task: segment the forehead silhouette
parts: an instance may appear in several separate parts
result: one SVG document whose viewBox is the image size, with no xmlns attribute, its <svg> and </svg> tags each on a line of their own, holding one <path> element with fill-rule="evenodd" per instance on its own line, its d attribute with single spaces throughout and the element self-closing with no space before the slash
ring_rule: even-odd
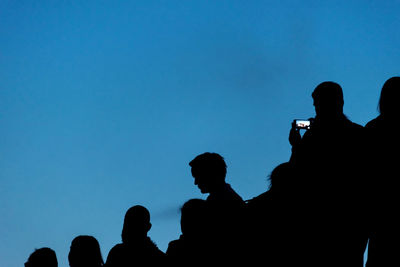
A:
<svg viewBox="0 0 400 267">
<path fill-rule="evenodd" d="M 125 223 L 145 223 L 150 222 L 150 214 L 148 210 L 144 207 L 140 205 L 137 205 L 132 207 L 126 212 L 125 219 Z"/>
<path fill-rule="evenodd" d="M 189 164 L 192 168 L 192 174 L 195 176 L 199 174 L 206 173 L 206 174 L 213 173 L 219 176 L 224 177 L 225 177 L 226 173 L 226 169 L 227 167 L 223 157 L 220 154 L 207 152 L 197 156 Z"/>
<path fill-rule="evenodd" d="M 278 166 L 273 169 L 270 175 L 270 179 L 272 184 L 281 184 L 285 182 L 287 178 L 291 178 L 291 177 L 293 174 L 293 167 L 291 163 L 289 162 L 285 162 L 278 165 Z"/>
<path fill-rule="evenodd" d="M 201 199 L 191 199 L 184 203 L 184 204 L 181 209 L 181 212 L 182 216 L 193 217 L 199 216 L 207 210 L 207 203 L 205 200 Z"/>
<path fill-rule="evenodd" d="M 71 250 L 87 251 L 100 250 L 100 247 L 98 241 L 93 236 L 81 235 L 76 237 L 75 237 L 71 243 Z"/>
<path fill-rule="evenodd" d="M 45 247 L 44 248 L 36 249 L 30 256 L 27 263 L 26 262 L 25 266 L 32 267 L 57 267 L 58 265 L 56 254 L 52 249 Z"/>
<path fill-rule="evenodd" d="M 71 267 L 82 266 L 86 266 L 90 264 L 93 266 L 100 266 L 103 262 L 99 243 L 98 243 L 97 239 L 92 236 L 81 235 L 76 237 L 75 237 L 71 243 L 70 251 L 68 255 L 68 259 Z"/>
<path fill-rule="evenodd" d="M 398 114 L 400 109 L 399 110 L 398 104 L 399 106 L 400 90 L 400 77 L 395 76 L 389 79 L 385 82 L 382 88 L 380 97 L 379 106 L 379 110 L 382 114 L 386 114 L 393 113 Z"/>
<path fill-rule="evenodd" d="M 343 101 L 343 93 L 342 89 L 340 85 L 334 82 L 323 82 L 316 87 L 312 94 L 313 99 L 318 102 L 329 103 L 342 103 Z"/>
</svg>

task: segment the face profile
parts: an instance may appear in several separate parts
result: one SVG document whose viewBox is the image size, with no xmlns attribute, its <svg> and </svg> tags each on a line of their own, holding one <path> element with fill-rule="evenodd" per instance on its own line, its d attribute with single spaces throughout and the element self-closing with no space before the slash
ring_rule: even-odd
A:
<svg viewBox="0 0 400 267">
<path fill-rule="evenodd" d="M 193 175 L 193 171 L 192 173 L 194 180 L 194 184 L 198 187 L 202 194 L 203 193 L 209 193 L 209 181 L 207 181 L 207 176 L 203 174 L 195 173 L 197 174 Z"/>
<path fill-rule="evenodd" d="M 200 189 L 201 193 L 209 193 L 219 186 L 225 183 L 226 169 L 226 164 L 222 156 L 216 153 L 212 153 L 206 152 L 198 156 L 189 163 L 191 167 L 191 172 L 194 179 L 194 184 Z"/>
</svg>

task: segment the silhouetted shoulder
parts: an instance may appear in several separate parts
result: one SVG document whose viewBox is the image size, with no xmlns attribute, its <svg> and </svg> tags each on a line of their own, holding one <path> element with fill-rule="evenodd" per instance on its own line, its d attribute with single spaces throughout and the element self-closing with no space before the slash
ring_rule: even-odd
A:
<svg viewBox="0 0 400 267">
<path fill-rule="evenodd" d="M 271 197 L 271 192 L 269 191 L 267 191 L 257 196 L 245 201 L 246 205 L 248 208 L 259 207 L 264 205 L 270 201 Z"/>
<path fill-rule="evenodd" d="M 215 254 L 212 253 L 209 243 L 205 243 L 204 240 L 199 240 L 188 238 L 188 239 L 181 235 L 179 239 L 169 242 L 168 247 L 166 252 L 167 260 L 167 266 L 208 266 L 215 258 Z"/>
<path fill-rule="evenodd" d="M 125 247 L 124 244 L 121 243 L 116 245 L 110 250 L 108 257 L 110 257 L 110 255 L 121 253 L 123 250 L 124 252 Z"/>
<path fill-rule="evenodd" d="M 116 245 L 111 249 L 107 258 L 106 265 L 107 267 L 132 266 L 145 263 L 149 265 L 162 263 L 165 256 L 165 254 L 157 247 L 155 243 L 148 238 L 145 243 L 137 244 L 126 244 L 122 243 Z"/>
<path fill-rule="evenodd" d="M 186 244 L 185 239 L 182 235 L 181 235 L 179 239 L 175 240 L 169 242 L 168 247 L 166 253 L 167 257 L 171 260 L 169 261 L 172 262 L 176 263 L 192 255 L 189 254 L 193 254 L 191 250 L 190 244 Z"/>
<path fill-rule="evenodd" d="M 342 120 L 341 118 L 342 122 L 342 127 L 352 130 L 362 130 L 364 127 L 361 125 L 354 122 L 353 122 L 345 116 L 343 114 Z"/>
<path fill-rule="evenodd" d="M 157 245 L 150 239 L 148 240 L 150 241 L 149 246 L 153 249 L 154 253 L 154 256 L 157 258 L 163 259 L 165 257 L 165 253 L 159 249 Z"/>
<path fill-rule="evenodd" d="M 382 124 L 382 120 L 381 116 L 379 116 L 375 118 L 368 122 L 365 126 L 365 128 L 369 129 L 373 129 L 378 127 Z"/>
<path fill-rule="evenodd" d="M 173 240 L 169 242 L 168 247 L 166 253 L 167 256 L 173 255 L 177 254 L 178 253 L 176 252 L 181 250 L 181 240 L 179 239 L 177 240 Z"/>
<path fill-rule="evenodd" d="M 359 143 L 364 141 L 363 140 L 365 135 L 365 127 L 359 124 L 349 121 L 349 132 L 350 130 L 353 134 L 353 138 L 355 138 L 357 139 Z"/>
<path fill-rule="evenodd" d="M 363 129 L 364 127 L 362 125 L 352 122 L 351 123 L 351 127 L 355 129 Z"/>
<path fill-rule="evenodd" d="M 110 251 L 107 257 L 106 264 L 105 264 L 107 267 L 112 266 L 120 266 L 125 260 L 125 255 L 127 255 L 126 247 L 121 243 L 114 246 Z"/>
<path fill-rule="evenodd" d="M 233 203 L 239 204 L 239 205 L 244 203 L 243 199 L 234 191 L 230 185 L 226 183 L 218 189 L 217 193 L 211 194 L 207 197 L 207 201 L 209 202 L 216 203 L 228 203 L 235 204 Z"/>
</svg>

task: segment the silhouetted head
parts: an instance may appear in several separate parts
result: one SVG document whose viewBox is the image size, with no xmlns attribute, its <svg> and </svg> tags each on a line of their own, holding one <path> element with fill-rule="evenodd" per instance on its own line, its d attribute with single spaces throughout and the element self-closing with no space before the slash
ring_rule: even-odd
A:
<svg viewBox="0 0 400 267">
<path fill-rule="evenodd" d="M 150 214 L 148 210 L 144 207 L 140 205 L 136 205 L 128 209 L 125 216 L 124 221 L 122 233 L 122 239 L 123 243 L 135 242 L 137 240 L 142 240 L 147 237 L 147 233 L 151 228 L 150 218 Z"/>
<path fill-rule="evenodd" d="M 25 267 L 57 267 L 58 265 L 57 259 L 55 251 L 47 247 L 42 247 L 44 248 L 37 249 L 29 256 L 28 260 L 25 264 Z"/>
<path fill-rule="evenodd" d="M 387 117 L 392 117 L 399 116 L 400 110 L 399 106 L 400 96 L 400 77 L 392 77 L 385 82 L 382 88 L 379 103 L 379 111 L 382 116 Z"/>
<path fill-rule="evenodd" d="M 275 192 L 280 191 L 290 183 L 293 176 L 293 167 L 291 163 L 289 162 L 284 162 L 275 167 L 269 176 L 270 184 L 270 190 L 272 190 Z"/>
<path fill-rule="evenodd" d="M 210 193 L 216 188 L 225 183 L 226 171 L 227 167 L 223 157 L 216 153 L 212 153 L 206 152 L 206 153 L 199 155 L 192 160 L 189 164 L 191 167 L 191 173 L 194 178 L 194 182 L 198 187 L 202 193 Z"/>
<path fill-rule="evenodd" d="M 315 111 L 318 118 L 334 118 L 339 117 L 343 114 L 343 110 L 344 102 L 342 89 L 340 85 L 334 82 L 327 81 L 329 82 L 324 82 L 318 85 L 313 92 L 312 95 L 314 102 Z"/>
<path fill-rule="evenodd" d="M 191 199 L 184 203 L 181 209 L 181 229 L 182 233 L 186 236 L 197 236 L 202 235 L 206 233 L 208 228 L 208 205 L 206 201 L 201 199 Z"/>
<path fill-rule="evenodd" d="M 70 250 L 68 256 L 69 263 L 70 267 L 100 267 L 104 265 L 103 259 L 101 253 L 100 246 L 97 240 L 92 236 L 81 235 L 74 238 L 71 243 Z"/>
</svg>

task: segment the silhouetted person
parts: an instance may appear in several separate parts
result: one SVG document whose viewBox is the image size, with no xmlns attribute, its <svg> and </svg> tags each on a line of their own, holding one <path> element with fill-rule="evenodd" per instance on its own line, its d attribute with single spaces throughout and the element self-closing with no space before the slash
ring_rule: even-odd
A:
<svg viewBox="0 0 400 267">
<path fill-rule="evenodd" d="M 240 205 L 244 204 L 242 199 L 225 180 L 226 179 L 227 167 L 223 157 L 216 153 L 212 153 L 206 152 L 194 158 L 189 164 L 191 167 L 191 171 L 195 183 L 203 194 L 208 193 L 207 201 L 217 205 Z"/>
<path fill-rule="evenodd" d="M 181 218 L 180 222 L 181 226 L 181 234 L 178 240 L 174 240 L 169 243 L 166 253 L 169 264 L 179 266 L 205 266 L 212 262 L 213 255 L 211 254 L 210 247 L 210 220 L 208 204 L 205 200 L 199 199 L 191 199 L 184 203 L 181 209 Z"/>
<path fill-rule="evenodd" d="M 371 232 L 369 241 L 367 267 L 375 267 L 398 266 L 400 249 L 400 220 L 398 214 L 400 200 L 400 196 L 398 186 L 398 169 L 399 159 L 398 152 L 400 148 L 400 144 L 398 130 L 400 123 L 400 109 L 399 105 L 400 97 L 400 77 L 392 77 L 385 82 L 382 88 L 379 103 L 379 116 L 367 123 L 366 128 L 368 135 L 368 143 L 371 161 L 369 165 L 369 169 L 371 176 L 370 213 L 369 211 L 370 229 Z"/>
<path fill-rule="evenodd" d="M 232 188 L 226 181 L 227 166 L 222 156 L 216 153 L 212 153 L 206 152 L 194 158 L 190 163 L 192 176 L 194 177 L 194 182 L 203 194 L 210 193 L 206 200 L 209 205 L 211 219 L 213 223 L 211 230 L 212 239 L 209 246 L 214 246 L 214 251 L 218 250 L 217 261 L 223 264 L 227 264 L 232 261 L 236 261 L 233 259 L 243 253 L 238 252 L 243 245 L 243 232 L 242 225 L 244 201 Z"/>
<path fill-rule="evenodd" d="M 30 255 L 26 263 L 25 262 L 25 267 L 57 267 L 58 265 L 57 259 L 55 251 L 50 248 L 46 247 L 42 247 L 44 248 L 37 249 Z"/>
<path fill-rule="evenodd" d="M 69 263 L 70 267 L 102 267 L 104 263 L 101 252 L 99 243 L 93 236 L 81 235 L 73 239 L 71 243 L 70 250 L 68 256 Z"/>
<path fill-rule="evenodd" d="M 350 121 L 343 113 L 344 102 L 342 89 L 339 84 L 332 82 L 323 82 L 316 87 L 312 94 L 316 115 L 312 122 L 311 128 L 301 137 L 298 129 L 293 126 L 289 138 L 292 148 L 291 162 L 300 182 L 296 183 L 298 190 L 292 196 L 299 212 L 299 228 L 297 240 L 304 240 L 298 244 L 300 249 L 298 257 L 300 265 L 305 264 L 309 266 L 363 266 L 363 256 L 367 240 L 365 209 L 366 205 L 366 177 L 363 171 L 365 162 L 364 153 L 365 144 L 363 127 Z"/>
<path fill-rule="evenodd" d="M 122 233 L 122 243 L 115 246 L 109 252 L 106 263 L 106 267 L 144 266 L 160 266 L 164 263 L 165 255 L 147 235 L 151 227 L 149 211 L 145 207 L 138 205 L 131 207 L 126 213 Z"/>
<path fill-rule="evenodd" d="M 297 224 L 291 199 L 292 191 L 296 190 L 292 164 L 289 162 L 284 162 L 275 167 L 269 176 L 270 186 L 268 190 L 258 196 L 246 201 L 246 217 L 250 231 L 248 246 L 252 246 L 250 255 L 253 264 L 268 266 L 295 266 L 294 253 L 299 249 L 293 246 L 293 234 L 294 228 Z"/>
</svg>

